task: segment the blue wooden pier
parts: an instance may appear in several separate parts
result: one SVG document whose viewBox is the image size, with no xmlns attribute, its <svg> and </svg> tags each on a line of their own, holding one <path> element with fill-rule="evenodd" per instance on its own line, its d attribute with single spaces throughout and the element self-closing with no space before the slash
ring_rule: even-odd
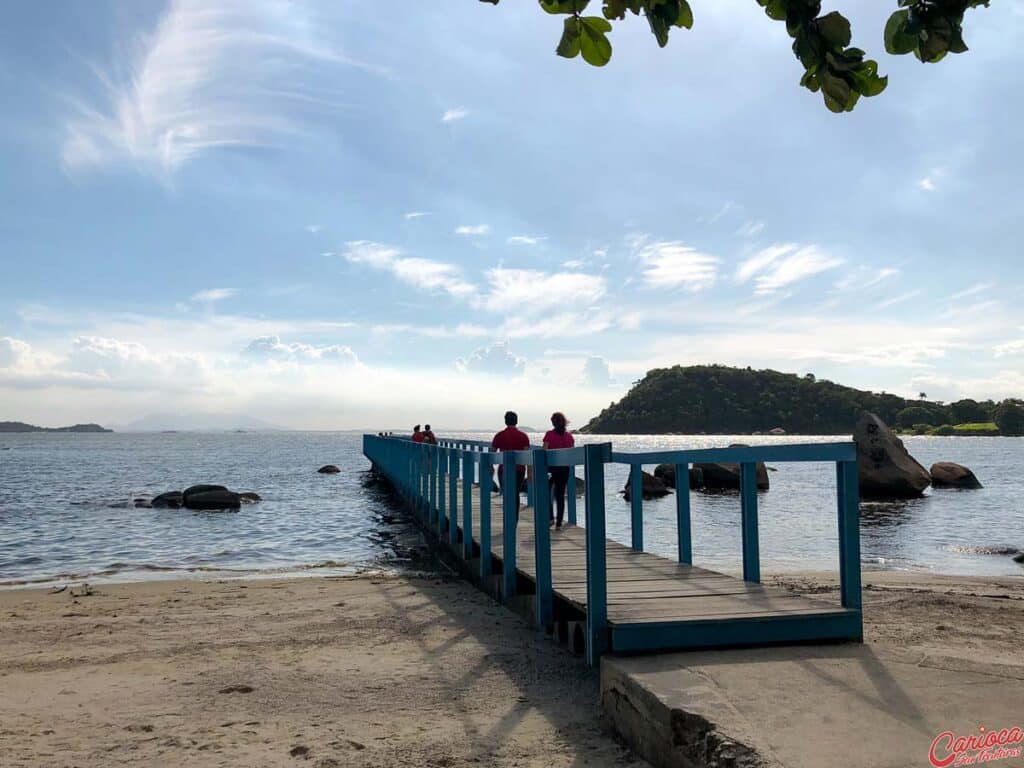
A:
<svg viewBox="0 0 1024 768">
<path fill-rule="evenodd" d="M 589 663 L 596 664 L 602 654 L 644 652 L 732 646 L 862 639 L 858 486 L 855 444 L 829 443 L 627 453 L 614 451 L 610 442 L 560 450 L 492 451 L 488 442 L 444 439 L 434 446 L 401 438 L 364 435 L 362 447 L 374 470 L 386 478 L 436 545 L 452 550 L 482 586 L 506 602 L 530 595 L 536 624 L 549 631 L 572 620 L 585 629 L 584 649 Z M 758 462 L 827 462 L 835 465 L 841 596 L 838 606 L 761 585 L 756 468 Z M 688 466 L 703 462 L 729 462 L 740 466 L 739 520 L 742 536 L 742 580 L 693 565 Z M 677 561 L 643 551 L 642 467 L 665 463 L 676 467 Z M 585 525 L 553 530 L 548 525 L 551 503 L 546 482 L 549 467 L 569 467 L 573 478 L 582 467 Z M 631 547 L 606 538 L 605 466 L 613 462 L 631 467 Z M 514 476 L 515 465 L 527 465 L 531 480 L 527 501 L 517 519 L 515 492 L 509 483 L 501 496 L 493 496 L 493 469 L 502 464 L 505 477 Z M 569 481 L 568 522 L 577 523 L 575 480 Z M 535 486 L 533 478 L 546 479 Z"/>
</svg>

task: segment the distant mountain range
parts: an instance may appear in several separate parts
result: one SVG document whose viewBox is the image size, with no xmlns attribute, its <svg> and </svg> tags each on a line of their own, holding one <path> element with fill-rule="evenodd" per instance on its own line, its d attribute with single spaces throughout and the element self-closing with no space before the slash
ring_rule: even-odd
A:
<svg viewBox="0 0 1024 768">
<path fill-rule="evenodd" d="M 244 415 L 215 413 L 190 412 L 186 413 L 171 413 L 151 414 L 126 424 L 117 426 L 118 432 L 171 432 L 175 431 L 226 432 L 241 430 L 246 431 L 282 431 L 281 427 L 258 418 Z"/>
<path fill-rule="evenodd" d="M 108 433 L 114 431 L 95 424 L 78 424 L 70 426 L 52 428 L 33 425 L 22 422 L 10 421 L 0 422 L 0 433 L 21 433 L 44 432 L 75 433 Z"/>
</svg>

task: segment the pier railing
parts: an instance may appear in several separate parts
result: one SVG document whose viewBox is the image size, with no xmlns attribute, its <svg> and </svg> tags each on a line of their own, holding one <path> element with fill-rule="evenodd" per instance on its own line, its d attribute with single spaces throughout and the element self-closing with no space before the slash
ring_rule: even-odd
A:
<svg viewBox="0 0 1024 768">
<path fill-rule="evenodd" d="M 608 643 L 608 582 L 606 548 L 605 464 L 613 463 L 629 465 L 631 545 L 634 550 L 643 551 L 643 466 L 673 464 L 676 472 L 676 520 L 679 563 L 693 565 L 689 470 L 691 464 L 726 463 L 739 465 L 740 481 L 739 494 L 743 581 L 760 583 L 760 546 L 758 520 L 757 463 L 826 462 L 835 465 L 841 605 L 859 611 L 861 604 L 858 477 L 855 445 L 851 442 L 629 452 L 614 451 L 610 442 L 553 451 L 533 446 L 529 450 L 496 452 L 487 442 L 461 439 L 441 440 L 435 446 L 402 438 L 364 435 L 364 454 L 384 473 L 427 528 L 467 562 L 474 557 L 473 490 L 478 485 L 479 575 L 485 581 L 496 575 L 492 561 L 493 469 L 500 466 L 504 478 L 515 477 L 517 465 L 528 468 L 528 503 L 533 513 L 535 557 L 535 618 L 540 627 L 552 627 L 554 594 L 552 579 L 550 530 L 551 494 L 546 491 L 549 468 L 569 467 L 568 520 L 576 524 L 576 467 L 583 467 L 585 520 L 587 625 L 586 651 L 589 663 L 596 663 Z M 498 512 L 502 518 L 501 593 L 505 600 L 515 595 L 517 584 L 517 483 L 504 482 Z"/>
</svg>

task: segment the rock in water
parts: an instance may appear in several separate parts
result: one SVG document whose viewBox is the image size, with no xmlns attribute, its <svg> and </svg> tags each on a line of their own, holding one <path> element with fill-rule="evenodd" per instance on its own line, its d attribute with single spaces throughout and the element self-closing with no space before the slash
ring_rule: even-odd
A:
<svg viewBox="0 0 1024 768">
<path fill-rule="evenodd" d="M 658 464 L 654 471 L 654 476 L 661 480 L 669 488 L 677 488 L 676 469 L 676 464 Z M 690 489 L 697 489 L 703 486 L 703 474 L 700 469 L 692 466 L 689 470 L 689 485 Z"/>
<path fill-rule="evenodd" d="M 211 510 L 238 509 L 241 504 L 240 495 L 224 489 L 222 490 L 213 490 L 189 494 L 186 496 L 185 506 L 190 509 L 197 510 Z"/>
<path fill-rule="evenodd" d="M 190 497 L 197 494 L 215 491 L 228 491 L 227 487 L 220 485 L 202 484 L 198 484 L 185 489 L 182 495 L 182 505 L 186 507 L 191 507 L 190 501 Z"/>
<path fill-rule="evenodd" d="M 1018 563 L 1024 564 L 1024 552 L 1019 553 L 1013 557 L 1013 560 Z"/>
<path fill-rule="evenodd" d="M 663 481 L 656 477 L 646 472 L 642 472 L 642 496 L 644 500 L 651 499 L 660 498 L 666 495 L 670 492 Z M 631 482 L 628 477 L 624 490 L 624 496 L 627 501 L 631 501 Z"/>
<path fill-rule="evenodd" d="M 242 503 L 250 504 L 255 503 L 262 501 L 262 497 L 258 494 L 253 492 L 244 492 L 238 494 L 239 498 Z"/>
<path fill-rule="evenodd" d="M 178 491 L 174 491 L 161 494 L 152 499 L 151 504 L 152 508 L 180 508 L 183 504 L 183 493 Z"/>
<path fill-rule="evenodd" d="M 576 496 L 585 496 L 585 483 L 583 478 L 579 477 L 575 477 L 575 490 Z"/>
<path fill-rule="evenodd" d="M 942 487 L 966 489 L 978 489 L 983 487 L 973 472 L 964 466 L 951 462 L 939 462 L 932 465 L 930 469 L 931 482 L 934 487 Z"/>
<path fill-rule="evenodd" d="M 741 482 L 741 472 L 739 463 L 696 463 L 694 469 L 700 470 L 702 486 L 709 490 L 739 490 Z M 767 491 L 771 487 L 767 469 L 763 462 L 756 462 L 756 482 L 758 491 Z M 729 448 L 742 447 L 749 447 L 743 444 L 731 444 Z"/>
<path fill-rule="evenodd" d="M 341 469 L 334 465 L 325 465 L 318 469 L 317 472 L 323 474 L 335 474 L 340 473 Z"/>
<path fill-rule="evenodd" d="M 927 470 L 909 454 L 903 443 L 877 415 L 865 411 L 858 420 L 853 437 L 857 447 L 860 493 L 864 498 L 885 499 L 908 498 L 920 497 L 931 481 L 931 477 Z"/>
</svg>

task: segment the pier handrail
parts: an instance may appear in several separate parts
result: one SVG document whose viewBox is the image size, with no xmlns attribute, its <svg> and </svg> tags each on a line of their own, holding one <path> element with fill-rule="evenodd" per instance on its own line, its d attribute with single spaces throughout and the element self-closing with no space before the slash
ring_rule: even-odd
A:
<svg viewBox="0 0 1024 768">
<path fill-rule="evenodd" d="M 861 609 L 858 476 L 856 450 L 852 442 L 798 444 L 647 451 L 613 451 L 611 443 L 590 444 L 569 449 L 547 450 L 537 446 L 517 451 L 496 451 L 484 440 L 439 439 L 438 444 L 416 443 L 405 437 L 364 436 L 364 454 L 391 479 L 399 493 L 437 536 L 468 562 L 476 553 L 473 537 L 473 488 L 479 483 L 480 577 L 488 581 L 492 575 L 491 529 L 492 469 L 500 466 L 504 477 L 515 476 L 517 464 L 527 466 L 532 480 L 527 501 L 534 514 L 535 598 L 536 620 L 540 626 L 550 627 L 553 620 L 551 538 L 548 526 L 550 494 L 536 492 L 537 485 L 544 489 L 550 467 L 570 467 L 569 523 L 576 523 L 576 466 L 584 466 L 587 616 L 587 657 L 594 664 L 608 644 L 605 483 L 604 467 L 608 462 L 629 465 L 632 549 L 643 552 L 643 465 L 672 464 L 676 471 L 676 499 L 678 562 L 693 565 L 690 501 L 689 466 L 701 463 L 731 463 L 739 466 L 743 580 L 760 583 L 757 470 L 758 462 L 819 462 L 836 464 L 841 603 L 844 608 Z M 501 593 L 507 601 L 517 590 L 517 551 L 518 495 L 515 483 L 503 482 L 501 511 L 503 522 Z M 462 482 L 461 509 L 458 488 Z"/>
</svg>

